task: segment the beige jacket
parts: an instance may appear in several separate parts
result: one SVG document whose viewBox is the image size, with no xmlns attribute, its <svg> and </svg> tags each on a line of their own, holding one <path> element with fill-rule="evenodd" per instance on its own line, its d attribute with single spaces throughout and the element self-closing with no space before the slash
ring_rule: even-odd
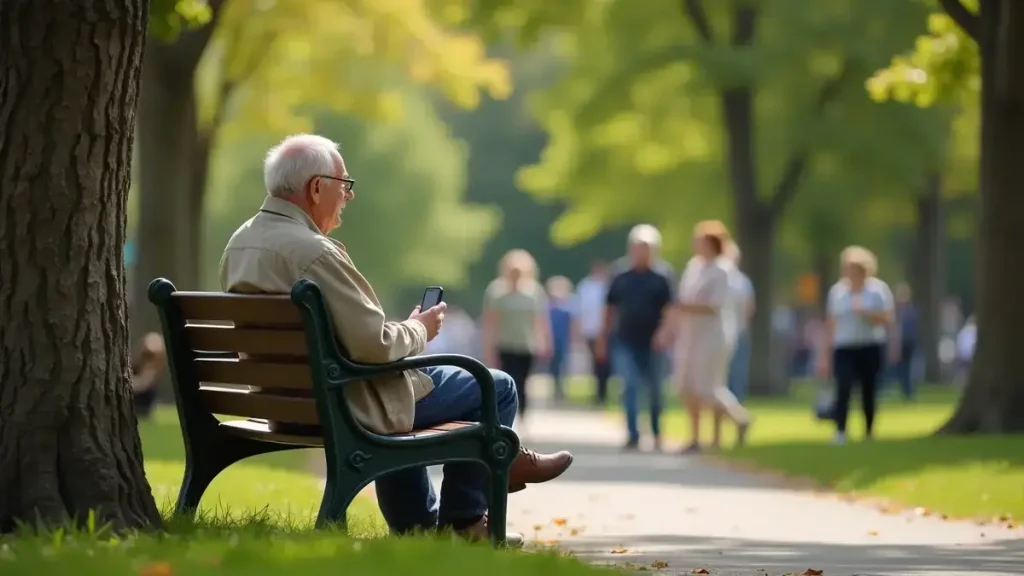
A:
<svg viewBox="0 0 1024 576">
<path fill-rule="evenodd" d="M 284 200 L 268 197 L 257 215 L 245 223 L 233 234 L 226 247 L 220 265 L 220 281 L 223 291 L 243 293 L 288 293 L 295 282 L 304 277 L 313 281 L 321 288 L 337 336 L 354 362 L 381 364 L 422 353 L 427 337 L 425 326 L 418 321 L 388 322 L 377 298 L 370 285 L 357 269 L 341 243 L 320 233 L 314 224 L 300 208 Z M 406 371 L 346 385 L 348 403 L 358 421 L 372 431 L 383 434 L 407 432 L 412 429 L 415 403 L 434 388 L 429 377 L 418 371 Z"/>
</svg>

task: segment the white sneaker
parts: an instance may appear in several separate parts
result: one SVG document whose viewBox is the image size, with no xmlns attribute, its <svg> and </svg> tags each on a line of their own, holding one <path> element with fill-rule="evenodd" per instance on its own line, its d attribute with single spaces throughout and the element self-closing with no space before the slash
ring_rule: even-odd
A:
<svg viewBox="0 0 1024 576">
<path fill-rule="evenodd" d="M 837 432 L 832 442 L 835 445 L 845 445 L 847 441 L 846 434 L 841 432 Z"/>
</svg>

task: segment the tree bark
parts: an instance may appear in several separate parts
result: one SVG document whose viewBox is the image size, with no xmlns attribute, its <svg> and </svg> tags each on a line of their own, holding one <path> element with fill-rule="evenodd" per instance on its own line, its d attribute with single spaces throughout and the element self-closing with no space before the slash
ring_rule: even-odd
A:
<svg viewBox="0 0 1024 576">
<path fill-rule="evenodd" d="M 84 3 L 67 0 L 0 2 L 0 152 L 0 342 L 0 531 L 12 531 L 18 521 L 45 525 L 86 519 L 92 513 L 97 521 L 121 529 L 159 525 L 160 518 L 144 473 L 142 450 L 130 394 L 124 256 L 127 199 L 138 93 L 149 6 L 147 0 L 110 0 Z"/>
<path fill-rule="evenodd" d="M 1020 160 L 1020 150 L 1024 148 L 1024 76 L 1020 71 L 1024 65 L 1024 4 L 1015 0 L 981 0 L 979 41 L 981 57 L 982 83 L 980 206 L 976 278 L 978 339 L 968 383 L 952 418 L 940 429 L 940 433 L 1000 433 L 1024 431 L 1024 356 L 1019 349 L 1020 328 L 1024 323 L 1024 302 L 1019 298 L 1024 291 L 1024 271 L 1019 264 L 1019 250 L 1024 244 L 1024 227 L 1020 224 L 1024 211 L 1024 197 L 1018 189 L 1024 178 L 1024 165 Z"/>
<path fill-rule="evenodd" d="M 938 352 L 941 329 L 942 304 L 945 294 L 945 253 L 946 237 L 945 214 L 941 176 L 937 173 L 930 176 L 923 194 L 918 197 L 916 204 L 917 216 L 914 253 L 913 290 L 919 319 L 917 341 L 924 360 L 924 380 L 933 383 L 941 381 L 941 364 Z"/>
</svg>

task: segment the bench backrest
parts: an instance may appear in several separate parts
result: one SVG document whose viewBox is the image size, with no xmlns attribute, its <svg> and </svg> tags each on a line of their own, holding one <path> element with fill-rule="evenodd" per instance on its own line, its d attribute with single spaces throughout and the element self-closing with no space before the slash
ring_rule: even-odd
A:
<svg viewBox="0 0 1024 576">
<path fill-rule="evenodd" d="M 307 353 L 307 342 L 299 309 L 287 295 L 250 295 L 177 291 L 167 281 L 162 298 L 151 297 L 161 310 L 175 385 L 181 401 L 198 405 L 211 414 L 270 420 L 275 422 L 310 425 L 319 423 Z"/>
</svg>

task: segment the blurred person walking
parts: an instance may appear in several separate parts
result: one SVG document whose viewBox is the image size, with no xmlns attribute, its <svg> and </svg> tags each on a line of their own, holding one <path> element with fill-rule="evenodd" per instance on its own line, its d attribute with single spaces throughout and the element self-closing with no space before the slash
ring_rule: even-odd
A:
<svg viewBox="0 0 1024 576">
<path fill-rule="evenodd" d="M 607 402 L 608 384 L 610 373 L 610 363 L 603 357 L 599 358 L 596 352 L 596 346 L 603 332 L 605 317 L 605 306 L 608 289 L 608 265 L 603 261 L 599 260 L 592 263 L 590 274 L 581 280 L 577 286 L 575 301 L 573 308 L 581 336 L 586 340 L 592 363 L 592 370 L 595 381 L 595 393 L 594 400 L 596 404 L 603 405 Z"/>
<path fill-rule="evenodd" d="M 914 362 L 917 349 L 918 335 L 918 312 L 912 300 L 912 293 L 910 287 L 904 283 L 900 283 L 895 290 L 895 316 L 894 337 L 890 343 L 892 347 L 891 375 L 899 384 L 903 395 L 906 400 L 913 400 L 915 383 Z"/>
<path fill-rule="evenodd" d="M 535 357 L 548 358 L 551 353 L 551 331 L 547 298 L 543 287 L 537 280 L 537 267 L 534 259 L 525 249 L 510 250 L 502 259 L 499 268 L 499 277 L 492 281 L 485 291 L 481 331 L 482 348 L 485 364 L 497 367 L 509 374 L 517 384 L 519 415 L 525 416 L 528 406 L 527 381 L 532 369 Z"/>
<path fill-rule="evenodd" d="M 741 251 L 735 242 L 728 241 L 721 262 L 727 273 L 731 292 L 730 305 L 726 318 L 727 341 L 735 342 L 729 364 L 727 380 L 728 387 L 738 401 L 743 402 L 748 392 L 749 370 L 751 347 L 749 326 L 756 309 L 754 288 L 750 279 L 740 268 Z"/>
<path fill-rule="evenodd" d="M 835 401 L 832 413 L 836 423 L 835 443 L 842 444 L 847 441 L 847 422 L 850 400 L 854 386 L 859 383 L 861 389 L 866 438 L 871 438 L 877 410 L 878 385 L 885 363 L 885 345 L 894 323 L 894 299 L 888 285 L 877 277 L 877 260 L 869 250 L 858 246 L 849 246 L 841 252 L 840 259 L 843 277 L 830 289 L 827 298 L 827 314 L 822 349 L 823 353 L 819 356 L 818 373 L 821 377 L 834 376 L 836 387 Z"/>
<path fill-rule="evenodd" d="M 552 350 L 548 368 L 553 381 L 554 393 L 554 400 L 561 403 L 565 398 L 564 379 L 575 335 L 578 331 L 574 313 L 573 284 L 566 276 L 552 276 L 546 283 L 549 305 L 549 311 L 552 341 Z"/>
<path fill-rule="evenodd" d="M 730 237 L 726 228 L 720 221 L 703 221 L 696 226 L 693 239 L 694 257 L 689 261 L 680 281 L 678 301 L 673 306 L 675 319 L 673 323 L 677 332 L 673 383 L 680 390 L 690 421 L 691 443 L 684 449 L 684 453 L 700 452 L 700 424 L 702 412 L 711 409 L 714 420 L 713 436 L 710 449 L 720 448 L 722 422 L 726 416 L 735 423 L 738 429 L 738 444 L 744 444 L 751 417 L 729 389 L 727 383 L 728 369 L 737 333 L 729 327 L 733 293 L 723 255 Z"/>
<path fill-rule="evenodd" d="M 661 245 L 661 234 L 655 227 L 644 224 L 633 227 L 629 234 L 627 264 L 611 280 L 606 300 L 604 330 L 595 348 L 597 356 L 602 359 L 611 354 L 613 370 L 623 378 L 623 404 L 626 415 L 628 436 L 624 449 L 631 450 L 639 449 L 640 435 L 638 423 L 640 389 L 647 389 L 650 408 L 650 425 L 655 449 L 661 449 L 660 418 L 662 406 L 663 351 L 667 342 L 659 336 L 663 327 L 663 319 L 673 299 L 671 272 L 657 262 L 657 254 Z"/>
</svg>

